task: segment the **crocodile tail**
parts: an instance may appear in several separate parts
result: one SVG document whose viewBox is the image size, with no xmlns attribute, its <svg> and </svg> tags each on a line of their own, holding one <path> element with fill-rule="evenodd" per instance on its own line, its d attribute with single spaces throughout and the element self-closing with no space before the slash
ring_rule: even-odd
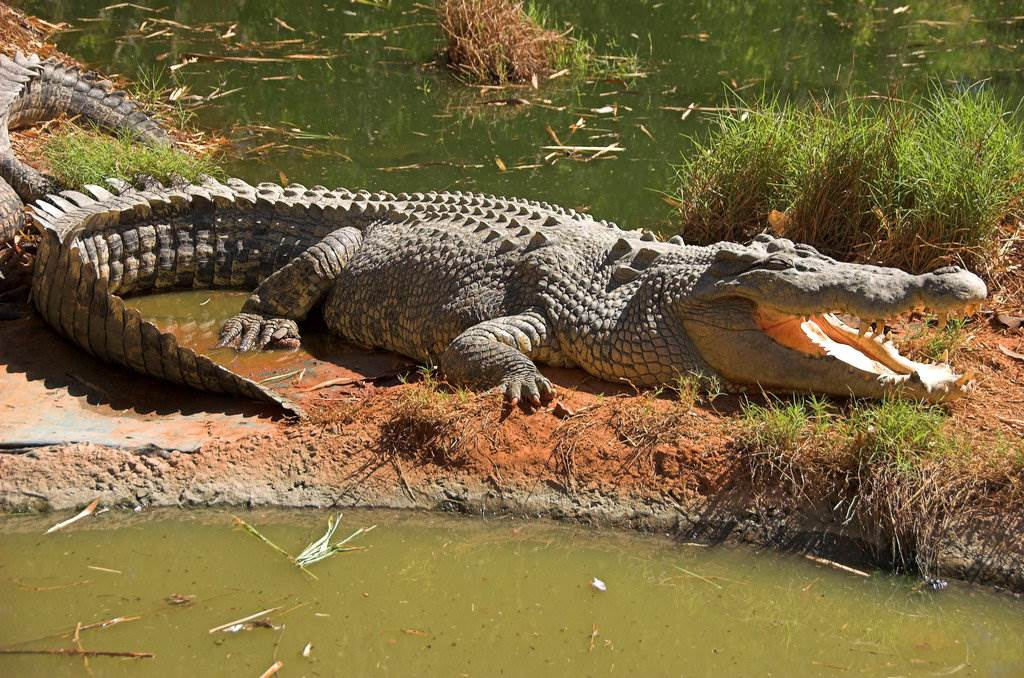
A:
<svg viewBox="0 0 1024 678">
<path fill-rule="evenodd" d="M 97 252 L 97 246 L 106 247 L 107 235 L 111 246 L 132 234 L 132 220 L 143 220 L 154 212 L 182 214 L 201 201 L 234 201 L 237 197 L 225 188 L 214 198 L 208 190 L 192 186 L 179 189 L 135 192 L 131 190 L 117 196 L 98 186 L 88 186 L 89 195 L 73 191 L 52 194 L 32 205 L 32 212 L 42 234 L 32 287 L 33 304 L 47 323 L 78 346 L 101 359 L 147 375 L 203 390 L 274 403 L 290 414 L 302 416 L 301 408 L 285 397 L 218 364 L 190 348 L 180 345 L 176 337 L 144 319 L 138 311 L 127 306 L 116 290 L 122 287 L 127 273 L 133 264 L 126 255 L 112 251 Z"/>
<path fill-rule="evenodd" d="M 37 56 L 18 53 L 13 58 L 0 54 L 0 178 L 10 186 L 0 189 L 0 243 L 10 240 L 23 223 L 20 201 L 15 201 L 10 188 L 25 202 L 35 200 L 56 189 L 55 181 L 14 157 L 10 143 L 9 130 L 54 118 L 62 114 L 76 116 L 112 133 L 128 133 L 142 142 L 157 145 L 171 145 L 170 138 L 157 122 L 108 81 L 52 59 L 42 60 Z"/>
<path fill-rule="evenodd" d="M 9 176 L 14 176 L 18 162 L 12 151 L 8 130 L 10 113 L 14 103 L 22 93 L 27 83 L 37 75 L 38 57 L 25 57 L 19 53 L 14 59 L 0 54 L 0 243 L 9 242 L 24 225 L 23 205 L 20 197 L 13 187 L 5 179 Z"/>
</svg>

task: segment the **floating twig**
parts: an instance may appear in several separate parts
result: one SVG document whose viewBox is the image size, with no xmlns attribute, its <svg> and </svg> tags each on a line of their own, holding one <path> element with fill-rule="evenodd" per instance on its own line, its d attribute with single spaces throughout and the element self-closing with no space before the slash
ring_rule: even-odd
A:
<svg viewBox="0 0 1024 678">
<path fill-rule="evenodd" d="M 283 661 L 277 660 L 262 674 L 261 674 L 260 678 L 268 678 L 276 674 L 284 666 Z"/>
<path fill-rule="evenodd" d="M 373 381 L 383 376 L 373 376 L 371 377 L 343 378 L 336 378 L 327 380 L 300 390 L 304 393 L 335 386 L 342 386 Z"/>
<path fill-rule="evenodd" d="M 289 377 L 297 375 L 304 371 L 304 369 L 297 369 L 286 373 L 275 375 L 259 381 L 258 384 L 265 384 L 289 378 Z"/>
<path fill-rule="evenodd" d="M 430 167 L 441 166 L 450 167 L 458 169 L 480 169 L 486 166 L 482 164 L 439 161 L 431 161 L 398 166 L 384 167 L 377 168 L 378 171 L 387 172 L 395 172 L 421 169 Z"/>
<path fill-rule="evenodd" d="M 820 564 L 827 565 L 840 570 L 863 577 L 870 577 L 870 573 L 847 566 L 837 562 L 809 554 L 805 554 L 805 558 Z"/>
<path fill-rule="evenodd" d="M 601 153 L 625 151 L 626 149 L 622 147 L 617 142 L 607 146 L 572 146 L 568 145 L 546 146 L 540 147 L 544 150 L 571 152 L 592 152 Z"/>
<path fill-rule="evenodd" d="M 117 657 L 140 658 L 151 658 L 156 656 L 152 652 L 101 651 L 85 650 L 77 648 L 53 648 L 51 649 L 0 649 L 0 654 L 9 655 L 56 655 L 71 656 L 94 657 Z"/>
<path fill-rule="evenodd" d="M 74 523 L 92 514 L 96 509 L 100 499 L 96 498 L 84 509 L 78 514 L 73 517 L 58 523 L 49 528 L 44 534 L 49 534 Z"/>
<path fill-rule="evenodd" d="M 114 574 L 123 574 L 123 572 L 115 569 L 102 567 L 103 566 L 88 565 L 87 568 L 92 570 Z"/>
<path fill-rule="evenodd" d="M 722 586 L 712 581 L 706 577 L 690 571 L 677 565 L 673 565 L 674 568 L 690 576 L 698 579 L 713 586 L 718 589 L 722 589 Z"/>
<path fill-rule="evenodd" d="M 281 609 L 282 606 L 277 606 L 253 614 L 209 629 L 208 633 L 211 634 L 224 630 L 233 626 L 246 623 L 260 618 L 270 613 Z"/>
</svg>

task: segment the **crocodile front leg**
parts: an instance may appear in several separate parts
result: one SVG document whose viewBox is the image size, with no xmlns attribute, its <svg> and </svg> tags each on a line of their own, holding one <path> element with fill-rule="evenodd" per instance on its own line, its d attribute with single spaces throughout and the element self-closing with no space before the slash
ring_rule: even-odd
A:
<svg viewBox="0 0 1024 678">
<path fill-rule="evenodd" d="M 259 350 L 269 346 L 291 348 L 298 347 L 300 339 L 297 321 L 305 319 L 309 312 L 322 301 L 345 265 L 360 246 L 362 239 L 362 232 L 352 227 L 344 227 L 329 234 L 263 281 L 243 305 L 241 313 L 229 319 L 222 328 L 219 346 L 236 346 L 240 351 Z"/>
<path fill-rule="evenodd" d="M 538 312 L 530 311 L 525 313 L 488 320 L 470 327 L 455 338 L 440 357 L 440 367 L 450 380 L 483 389 L 498 387 L 503 390 L 505 400 L 513 404 L 525 400 L 537 406 L 554 398 L 554 387 L 538 370 L 531 358 L 545 358 L 547 362 L 557 362 L 557 348 L 554 344 L 547 320 Z"/>
</svg>

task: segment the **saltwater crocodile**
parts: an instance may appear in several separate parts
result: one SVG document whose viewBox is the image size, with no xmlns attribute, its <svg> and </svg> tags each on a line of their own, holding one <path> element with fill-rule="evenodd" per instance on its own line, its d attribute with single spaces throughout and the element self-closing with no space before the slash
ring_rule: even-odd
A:
<svg viewBox="0 0 1024 678">
<path fill-rule="evenodd" d="M 116 90 L 110 82 L 93 73 L 88 73 L 51 59 L 42 60 L 37 56 L 18 53 L 12 58 L 0 53 L 0 243 L 8 242 L 23 225 L 23 203 L 38 199 L 60 188 L 55 180 L 16 158 L 10 145 L 9 130 L 68 115 L 113 133 L 125 133 L 142 142 L 158 145 L 170 145 L 170 139 L 160 125 L 124 93 Z"/>
<path fill-rule="evenodd" d="M 958 397 L 972 384 L 945 364 L 923 364 L 901 356 L 886 333 L 886 319 L 919 309 L 945 314 L 968 310 L 987 296 L 980 278 L 953 266 L 917 276 L 896 269 L 837 262 L 804 245 L 762 234 L 747 245 L 726 242 L 701 247 L 662 241 L 546 203 L 458 192 L 398 194 L 229 181 L 138 191 L 119 184 L 120 196 L 93 185 L 84 193 L 65 191 L 33 206 L 44 233 L 32 289 L 35 307 L 50 324 L 92 354 L 141 372 L 200 388 L 290 403 L 269 389 L 244 378 L 185 347 L 126 307 L 121 297 L 185 287 L 255 288 L 238 315 L 225 324 L 221 340 L 242 350 L 297 344 L 300 322 L 319 307 L 330 331 L 359 345 L 386 349 L 439 365 L 450 380 L 479 388 L 500 387 L 508 400 L 538 402 L 551 398 L 554 389 L 535 364 L 575 366 L 605 380 L 657 387 L 689 374 L 719 379 L 726 388 L 754 388 L 873 397 L 894 393 L 934 401 Z"/>
</svg>

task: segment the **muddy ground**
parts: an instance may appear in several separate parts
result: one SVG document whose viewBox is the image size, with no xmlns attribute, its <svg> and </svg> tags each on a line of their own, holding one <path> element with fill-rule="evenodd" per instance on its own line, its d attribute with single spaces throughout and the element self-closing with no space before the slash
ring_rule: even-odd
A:
<svg viewBox="0 0 1024 678">
<path fill-rule="evenodd" d="M 104 505 L 128 507 L 234 505 L 415 507 L 484 514 L 509 513 L 673 533 L 686 540 L 736 541 L 819 554 L 848 561 L 865 561 L 871 548 L 825 510 L 796 511 L 788 496 L 752 489 L 750 468 L 738 445 L 740 400 L 728 395 L 687 409 L 672 399 L 599 382 L 576 370 L 544 369 L 560 391 L 557 406 L 534 412 L 504 409 L 498 395 L 466 396 L 416 379 L 414 370 L 394 356 L 362 352 L 342 345 L 293 365 L 299 373 L 274 385 L 300 403 L 310 416 L 293 422 L 257 404 L 200 394 L 103 365 L 61 339 L 29 312 L 0 327 L 0 509 L 12 511 L 78 508 L 99 497 Z M 983 441 L 1024 436 L 1024 362 L 1011 355 L 1024 351 L 1024 334 L 979 316 L 970 326 L 971 337 L 957 358 L 958 366 L 972 368 L 980 385 L 974 396 L 950 406 L 955 425 Z M 990 520 L 961 525 L 941 549 L 939 574 L 1024 590 L 1022 517 L 993 515 Z M 0 4 L 0 32 L 5 44 L 53 54 L 45 39 L 46 27 Z M 413 383 L 401 383 L 402 373 L 413 375 Z M 278 363 L 273 374 L 288 373 Z M 31 132 L 17 143 L 31 143 Z"/>
</svg>

